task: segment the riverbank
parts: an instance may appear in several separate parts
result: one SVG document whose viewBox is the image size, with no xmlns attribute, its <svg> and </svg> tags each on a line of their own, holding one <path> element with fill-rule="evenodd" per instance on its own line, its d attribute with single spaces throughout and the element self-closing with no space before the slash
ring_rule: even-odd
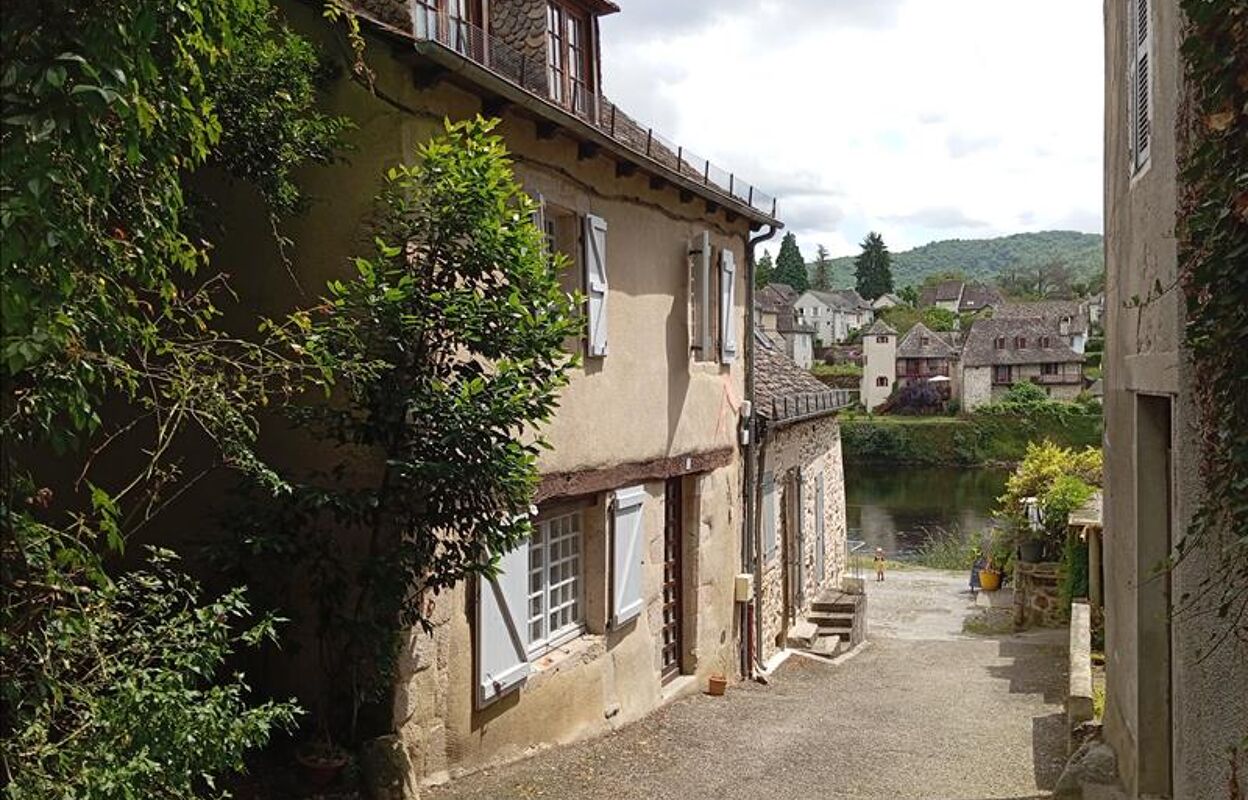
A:
<svg viewBox="0 0 1248 800">
<path fill-rule="evenodd" d="M 1101 447 L 1104 420 L 1101 414 L 1076 412 L 1053 413 L 1045 411 L 1030 414 L 978 413 L 956 416 L 918 416 L 844 415 L 840 421 L 844 459 L 848 463 L 974 466 L 1012 466 L 1023 459 L 1028 443 L 1049 440 L 1066 447 Z"/>
</svg>

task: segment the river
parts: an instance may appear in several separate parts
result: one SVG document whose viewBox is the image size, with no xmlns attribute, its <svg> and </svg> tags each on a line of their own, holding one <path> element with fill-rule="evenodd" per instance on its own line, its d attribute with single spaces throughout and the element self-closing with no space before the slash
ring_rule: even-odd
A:
<svg viewBox="0 0 1248 800">
<path fill-rule="evenodd" d="M 1003 493 L 1008 470 L 979 468 L 845 464 L 845 477 L 848 532 L 849 538 L 865 541 L 869 551 L 882 546 L 890 558 L 906 559 L 936 530 L 958 528 L 964 531 L 982 530 L 990 524 L 997 497 Z"/>
</svg>

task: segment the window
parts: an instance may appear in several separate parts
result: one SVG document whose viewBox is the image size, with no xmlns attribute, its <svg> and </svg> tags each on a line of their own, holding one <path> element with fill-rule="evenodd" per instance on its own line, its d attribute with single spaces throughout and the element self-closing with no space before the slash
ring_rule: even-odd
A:
<svg viewBox="0 0 1248 800">
<path fill-rule="evenodd" d="M 547 11 L 547 71 L 550 97 L 554 101 L 579 113 L 586 113 L 589 109 L 589 95 L 592 88 L 589 78 L 591 63 L 586 21 L 582 14 L 558 2 L 550 2 Z"/>
<path fill-rule="evenodd" d="M 1051 347 L 1051 339 L 1048 335 L 1040 337 L 1040 348 L 1047 348 Z"/>
<path fill-rule="evenodd" d="M 994 340 L 994 349 L 999 350 L 1005 350 L 1005 337 L 996 337 Z"/>
<path fill-rule="evenodd" d="M 1026 337 L 1020 336 L 1016 336 L 1014 340 L 1014 349 L 1025 349 L 1027 346 L 1027 342 Z"/>
<path fill-rule="evenodd" d="M 481 8 L 479 0 L 415 0 L 414 9 L 415 28 L 418 36 L 431 38 L 465 55 L 481 61 L 483 51 L 483 37 L 481 33 Z"/>
<path fill-rule="evenodd" d="M 994 384 L 1008 384 L 1012 382 L 1011 367 L 1007 365 L 999 365 L 994 367 L 993 380 Z"/>
<path fill-rule="evenodd" d="M 1151 29 L 1150 0 L 1131 0 L 1128 4 L 1129 11 L 1127 53 L 1130 72 L 1127 84 L 1127 116 L 1129 165 L 1132 176 L 1141 173 L 1149 162 L 1151 151 L 1151 120 L 1152 116 L 1151 73 L 1151 55 L 1152 33 Z"/>
<path fill-rule="evenodd" d="M 584 627 L 583 606 L 581 601 L 582 583 L 582 545 L 581 512 L 575 512 L 538 522 L 529 543 L 529 571 L 528 612 L 529 657 L 534 658 L 580 634 Z"/>
<path fill-rule="evenodd" d="M 921 346 L 928 346 L 930 343 L 930 338 L 926 336 L 920 336 L 920 342 Z"/>
<path fill-rule="evenodd" d="M 888 378 L 885 376 L 880 376 L 876 378 L 876 387 L 888 387 Z"/>
<path fill-rule="evenodd" d="M 1059 374 L 1059 365 L 1055 363 L 1046 363 L 1042 364 L 1041 371 L 1042 375 L 1051 376 L 1055 376 Z"/>
<path fill-rule="evenodd" d="M 776 511 L 774 473 L 768 472 L 763 474 L 763 560 L 766 564 L 773 559 L 777 551 Z"/>
<path fill-rule="evenodd" d="M 880 344 L 888 344 L 889 340 L 888 336 L 876 336 L 876 342 Z"/>
</svg>

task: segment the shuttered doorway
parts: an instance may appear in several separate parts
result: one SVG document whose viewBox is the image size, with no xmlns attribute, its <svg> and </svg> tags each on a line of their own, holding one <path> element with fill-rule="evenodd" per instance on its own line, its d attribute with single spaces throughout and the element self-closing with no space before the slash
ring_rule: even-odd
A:
<svg viewBox="0 0 1248 800">
<path fill-rule="evenodd" d="M 683 615 L 682 592 L 682 519 L 683 515 L 682 484 L 680 477 L 666 481 L 665 500 L 662 628 L 661 678 L 665 682 L 680 674 L 682 646 L 682 619 Z"/>
</svg>

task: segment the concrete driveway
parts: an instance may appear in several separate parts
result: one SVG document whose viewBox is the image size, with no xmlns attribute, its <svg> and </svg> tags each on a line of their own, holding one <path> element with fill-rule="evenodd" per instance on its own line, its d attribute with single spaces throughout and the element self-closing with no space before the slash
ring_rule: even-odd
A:
<svg viewBox="0 0 1248 800">
<path fill-rule="evenodd" d="M 823 800 L 998 800 L 1043 797 L 1056 780 L 1064 762 L 1065 645 L 1061 632 L 989 636 L 963 634 L 962 620 L 978 612 L 960 575 L 924 570 L 892 571 L 884 583 L 868 583 L 870 644 L 838 665 L 793 656 L 772 675 L 770 686 L 743 682 L 721 698 L 697 696 L 678 701 L 628 728 L 595 740 L 553 750 L 512 765 L 471 775 L 424 793 L 431 800 L 467 798 L 742 799 L 819 798 Z"/>
</svg>

